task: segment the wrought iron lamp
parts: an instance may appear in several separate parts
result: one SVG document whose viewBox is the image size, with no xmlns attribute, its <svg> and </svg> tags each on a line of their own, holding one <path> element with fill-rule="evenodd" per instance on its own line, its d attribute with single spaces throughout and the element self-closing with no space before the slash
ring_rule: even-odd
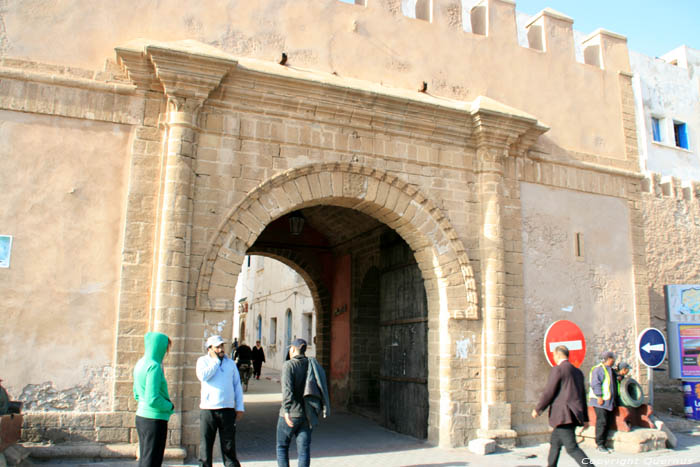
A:
<svg viewBox="0 0 700 467">
<path fill-rule="evenodd" d="M 290 231 L 291 235 L 297 236 L 301 234 L 305 223 L 305 219 L 304 218 L 300 211 L 295 211 L 289 215 L 289 221 Z"/>
</svg>

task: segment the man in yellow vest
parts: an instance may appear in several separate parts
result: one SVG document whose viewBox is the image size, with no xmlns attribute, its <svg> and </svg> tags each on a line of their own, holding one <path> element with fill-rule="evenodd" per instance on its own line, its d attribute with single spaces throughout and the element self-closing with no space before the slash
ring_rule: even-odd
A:
<svg viewBox="0 0 700 467">
<path fill-rule="evenodd" d="M 600 363 L 591 368 L 589 375 L 589 405 L 593 406 L 596 416 L 595 434 L 597 447 L 597 451 L 608 453 L 611 451 L 606 447 L 608 432 L 613 420 L 613 412 L 615 405 L 615 387 L 617 383 L 612 367 L 615 361 L 615 356 L 613 352 L 607 351 L 602 354 Z"/>
</svg>

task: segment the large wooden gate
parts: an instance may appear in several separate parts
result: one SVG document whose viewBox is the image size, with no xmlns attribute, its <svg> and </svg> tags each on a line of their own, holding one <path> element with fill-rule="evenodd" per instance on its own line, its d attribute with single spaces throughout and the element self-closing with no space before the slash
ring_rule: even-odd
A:
<svg viewBox="0 0 700 467">
<path fill-rule="evenodd" d="M 380 279 L 380 345 L 382 356 L 380 367 L 380 395 L 381 417 L 383 425 L 392 430 L 422 439 L 427 437 L 428 407 L 427 368 L 427 304 L 424 283 L 412 252 L 406 243 L 393 231 L 382 237 L 381 256 L 382 269 Z"/>
</svg>

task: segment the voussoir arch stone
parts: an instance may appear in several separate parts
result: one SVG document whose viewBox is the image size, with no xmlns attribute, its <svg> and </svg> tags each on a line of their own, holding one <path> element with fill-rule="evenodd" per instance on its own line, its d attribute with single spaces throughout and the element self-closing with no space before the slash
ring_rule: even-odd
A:
<svg viewBox="0 0 700 467">
<path fill-rule="evenodd" d="M 388 172 L 350 163 L 309 164 L 283 172 L 261 184 L 230 210 L 208 248 L 198 278 L 196 304 L 198 310 L 234 310 L 233 291 L 244 257 L 257 238 L 271 221 L 295 210 L 321 204 L 350 208 L 360 211 L 382 222 L 399 233 L 413 250 L 425 280 L 437 280 L 437 287 L 443 289 L 447 307 L 451 317 L 457 319 L 478 319 L 478 308 L 476 286 L 472 269 L 463 244 L 445 214 L 415 186 Z"/>
</svg>

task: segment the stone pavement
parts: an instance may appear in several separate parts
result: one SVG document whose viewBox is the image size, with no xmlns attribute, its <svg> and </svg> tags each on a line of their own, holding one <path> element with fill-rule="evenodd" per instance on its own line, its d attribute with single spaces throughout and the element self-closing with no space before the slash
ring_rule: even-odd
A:
<svg viewBox="0 0 700 467">
<path fill-rule="evenodd" d="M 413 438 L 392 432 L 365 418 L 353 414 L 335 412 L 327 419 L 323 419 L 313 434 L 312 443 L 312 465 L 323 467 L 445 467 L 469 466 L 520 467 L 546 465 L 548 444 L 519 448 L 510 451 L 481 456 L 470 453 L 466 448 L 452 449 L 442 449 Z M 245 395 L 246 414 L 239 424 L 237 436 L 237 448 L 243 467 L 275 467 L 275 431 L 280 401 L 279 372 L 263 368 L 263 380 L 251 380 L 249 390 Z M 678 433 L 679 448 L 631 455 L 622 453 L 600 454 L 590 449 L 585 449 L 594 464 L 598 466 L 700 466 L 700 436 Z M 559 463 L 560 467 L 572 467 L 577 464 L 563 450 Z M 83 467 L 98 465 L 90 462 L 70 463 L 63 461 L 43 465 L 75 465 Z M 114 467 L 136 467 L 136 462 L 102 462 Z M 291 466 L 296 466 L 296 453 L 294 447 L 290 450 Z"/>
</svg>

